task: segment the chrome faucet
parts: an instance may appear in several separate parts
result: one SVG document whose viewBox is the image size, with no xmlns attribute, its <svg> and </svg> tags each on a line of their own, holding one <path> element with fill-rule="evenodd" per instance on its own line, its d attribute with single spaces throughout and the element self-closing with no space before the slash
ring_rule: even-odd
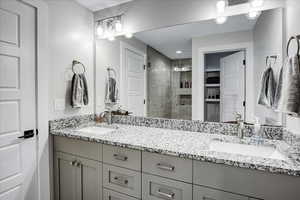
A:
<svg viewBox="0 0 300 200">
<path fill-rule="evenodd" d="M 238 113 L 236 113 L 236 121 L 238 126 L 237 131 L 237 136 L 241 139 L 245 138 L 244 137 L 245 130 L 244 121 L 242 115 Z"/>
<path fill-rule="evenodd" d="M 108 110 L 110 111 L 105 111 L 100 114 L 100 117 L 102 117 L 106 119 L 106 121 L 109 125 L 112 124 L 112 111 Z"/>
</svg>

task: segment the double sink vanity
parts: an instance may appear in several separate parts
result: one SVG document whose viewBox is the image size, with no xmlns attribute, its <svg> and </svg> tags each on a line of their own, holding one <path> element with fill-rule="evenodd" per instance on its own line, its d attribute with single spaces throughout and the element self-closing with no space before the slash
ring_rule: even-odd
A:
<svg viewBox="0 0 300 200">
<path fill-rule="evenodd" d="M 185 200 L 249 200 L 260 199 L 269 200 L 298 199 L 300 195 L 299 187 L 300 183 L 300 167 L 298 153 L 292 145 L 279 133 L 284 130 L 265 130 L 266 134 L 274 138 L 264 138 L 259 143 L 252 137 L 238 138 L 234 133 L 234 125 L 227 125 L 216 127 L 218 123 L 203 123 L 194 121 L 151 119 L 140 119 L 136 117 L 114 117 L 114 124 L 98 123 L 94 122 L 92 117 L 85 117 L 85 121 L 79 117 L 71 119 L 57 120 L 50 122 L 50 132 L 54 138 L 54 157 L 55 199 L 60 200 L 70 199 L 93 200 Z M 142 124 L 139 120 L 143 120 Z"/>
</svg>

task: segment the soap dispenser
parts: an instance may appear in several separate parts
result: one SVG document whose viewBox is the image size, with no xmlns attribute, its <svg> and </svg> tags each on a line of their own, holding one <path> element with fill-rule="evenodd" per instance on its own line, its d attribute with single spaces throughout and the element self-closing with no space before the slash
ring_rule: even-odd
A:
<svg viewBox="0 0 300 200">
<path fill-rule="evenodd" d="M 258 117 L 255 117 L 254 132 L 253 137 L 255 141 L 256 144 L 261 144 L 263 140 L 262 137 L 261 130 L 261 126 L 260 121 Z"/>
</svg>

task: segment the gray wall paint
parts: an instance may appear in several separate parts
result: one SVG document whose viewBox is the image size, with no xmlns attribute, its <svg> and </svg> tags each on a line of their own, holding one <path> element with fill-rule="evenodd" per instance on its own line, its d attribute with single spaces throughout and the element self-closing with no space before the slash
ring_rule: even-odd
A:
<svg viewBox="0 0 300 200">
<path fill-rule="evenodd" d="M 262 75 L 266 67 L 265 60 L 267 55 L 277 55 L 278 59 L 276 65 L 272 67 L 278 80 L 278 73 L 282 65 L 283 39 L 283 9 L 275 9 L 263 12 L 257 22 L 253 32 L 254 42 L 254 88 L 257 88 L 254 90 L 255 98 L 255 115 L 260 118 L 261 123 L 280 125 L 282 124 L 282 115 L 279 113 L 265 107 L 257 104 L 257 100 L 259 93 L 259 89 L 257 89 L 261 87 L 261 81 Z"/>
<path fill-rule="evenodd" d="M 49 73 L 49 118 L 53 119 L 76 115 L 92 113 L 94 112 L 94 77 L 93 46 L 94 25 L 93 20 L 93 13 L 87 9 L 72 1 L 68 0 L 48 0 L 49 12 Z M 86 67 L 86 76 L 88 81 L 90 102 L 88 106 L 80 109 L 73 109 L 70 105 L 70 95 L 71 79 L 73 74 L 71 70 L 71 64 L 73 59 L 76 59 L 83 63 Z M 55 99 L 60 99 L 65 102 L 66 110 L 55 111 L 54 104 Z"/>
<path fill-rule="evenodd" d="M 298 0 L 288 0 L 287 3 L 287 7 L 285 11 L 285 18 L 286 38 L 286 43 L 290 37 L 291 36 L 300 34 L 300 28 L 299 24 L 300 14 L 300 5 Z M 293 117 L 287 116 L 287 128 L 291 131 L 297 134 L 300 134 L 300 118 Z M 291 48 L 290 53 L 295 52 L 295 47 L 294 44 Z"/>
<path fill-rule="evenodd" d="M 147 53 L 148 63 L 151 63 L 151 67 L 147 71 L 148 100 L 147 117 L 152 117 L 171 118 L 172 105 L 172 101 L 171 94 L 172 96 L 171 87 L 171 60 L 159 52 L 152 48 L 148 46 Z"/>
<path fill-rule="evenodd" d="M 96 39 L 96 50 L 95 54 L 96 62 L 96 72 L 95 76 L 96 80 L 95 82 L 96 106 L 96 113 L 104 112 L 105 108 L 104 102 L 105 94 L 105 89 L 107 74 L 107 66 L 115 69 L 117 73 L 117 82 L 120 87 L 120 77 L 121 55 L 121 42 L 127 43 L 134 48 L 146 54 L 147 52 L 147 46 L 139 40 L 133 38 L 131 39 L 127 39 L 123 37 L 118 37 L 115 41 L 111 41 L 100 39 Z"/>
</svg>

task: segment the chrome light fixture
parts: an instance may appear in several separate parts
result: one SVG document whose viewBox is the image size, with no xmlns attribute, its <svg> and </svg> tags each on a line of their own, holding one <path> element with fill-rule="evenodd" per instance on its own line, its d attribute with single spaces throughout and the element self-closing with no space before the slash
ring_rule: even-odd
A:
<svg viewBox="0 0 300 200">
<path fill-rule="evenodd" d="M 227 16 L 225 14 L 226 7 L 228 6 L 228 0 L 218 0 L 216 4 L 217 13 L 216 22 L 218 24 L 224 24 L 227 20 Z"/>
<path fill-rule="evenodd" d="M 125 36 L 125 37 L 130 38 L 134 35 L 132 33 L 128 31 L 124 31 L 124 25 L 123 27 L 122 16 L 124 15 L 117 15 L 119 16 L 115 16 L 107 18 L 102 19 L 98 21 L 97 20 L 96 30 L 96 34 L 98 37 L 99 38 L 103 39 L 107 39 L 110 41 L 114 41 L 116 36 L 126 35 Z"/>
<path fill-rule="evenodd" d="M 249 19 L 253 20 L 258 18 L 260 16 L 261 12 L 259 9 L 259 7 L 262 7 L 264 3 L 264 0 L 250 0 L 250 10 L 248 14 L 247 15 L 248 19 Z"/>
</svg>

